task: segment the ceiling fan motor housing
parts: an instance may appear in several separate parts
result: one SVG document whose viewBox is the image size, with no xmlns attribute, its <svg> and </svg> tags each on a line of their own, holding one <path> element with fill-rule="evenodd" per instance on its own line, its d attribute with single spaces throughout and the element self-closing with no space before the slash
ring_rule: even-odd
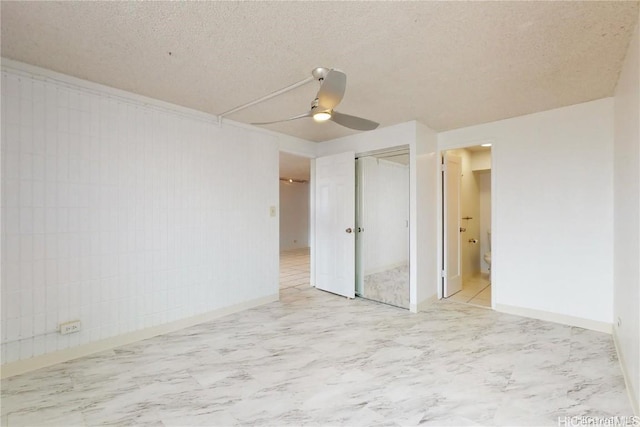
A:
<svg viewBox="0 0 640 427">
<path fill-rule="evenodd" d="M 323 67 L 318 67 L 312 70 L 312 75 L 316 80 L 321 81 L 326 77 L 330 70 L 329 68 Z"/>
</svg>

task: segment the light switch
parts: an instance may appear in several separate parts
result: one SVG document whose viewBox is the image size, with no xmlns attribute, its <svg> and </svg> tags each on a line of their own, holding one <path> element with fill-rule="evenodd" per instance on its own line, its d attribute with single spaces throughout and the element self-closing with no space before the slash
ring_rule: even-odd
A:
<svg viewBox="0 0 640 427">
<path fill-rule="evenodd" d="M 270 215 L 271 217 L 275 217 L 276 215 L 276 208 L 275 206 L 271 206 L 270 209 Z"/>
</svg>

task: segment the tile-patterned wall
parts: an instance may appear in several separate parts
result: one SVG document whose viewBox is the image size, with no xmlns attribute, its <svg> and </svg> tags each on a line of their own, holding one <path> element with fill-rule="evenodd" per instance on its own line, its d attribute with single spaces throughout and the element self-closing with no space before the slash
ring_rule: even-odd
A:
<svg viewBox="0 0 640 427">
<path fill-rule="evenodd" d="M 269 216 L 269 207 L 278 205 L 278 147 L 274 136 L 209 121 L 177 111 L 148 106 L 137 100 L 113 96 L 107 88 L 102 92 L 6 69 L 2 73 L 2 363 L 16 361 L 188 317 L 278 292 L 278 219 Z M 59 323 L 77 319 L 83 323 L 81 332 L 63 336 L 55 332 Z"/>
</svg>

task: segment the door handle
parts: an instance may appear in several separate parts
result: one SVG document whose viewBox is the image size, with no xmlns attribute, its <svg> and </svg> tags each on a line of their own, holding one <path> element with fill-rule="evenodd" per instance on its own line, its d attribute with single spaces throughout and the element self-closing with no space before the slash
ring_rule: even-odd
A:
<svg viewBox="0 0 640 427">
<path fill-rule="evenodd" d="M 347 234 L 348 232 L 349 234 L 352 233 L 353 229 L 352 231 L 352 228 L 348 228 L 345 230 Z"/>
</svg>

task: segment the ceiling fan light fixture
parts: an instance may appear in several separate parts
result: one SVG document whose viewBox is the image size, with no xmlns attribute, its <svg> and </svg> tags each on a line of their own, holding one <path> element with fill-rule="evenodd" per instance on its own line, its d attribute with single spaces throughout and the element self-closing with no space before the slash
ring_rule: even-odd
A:
<svg viewBox="0 0 640 427">
<path fill-rule="evenodd" d="M 323 111 L 325 112 L 321 112 L 315 113 L 313 115 L 313 119 L 318 122 L 321 122 L 329 120 L 331 117 L 331 113 L 328 111 Z"/>
<path fill-rule="evenodd" d="M 250 124 L 257 125 L 266 125 L 290 121 L 299 119 L 312 117 L 315 122 L 322 122 L 330 120 L 339 125 L 350 129 L 364 131 L 376 129 L 380 124 L 369 120 L 335 111 L 334 109 L 341 101 L 345 92 L 346 86 L 346 75 L 337 69 L 317 68 L 312 71 L 313 79 L 320 81 L 320 88 L 317 93 L 315 98 L 311 104 L 311 109 L 305 113 L 290 117 L 286 119 L 267 122 L 255 122 Z M 222 114 L 224 115 L 239 111 L 238 108 L 245 108 L 254 104 L 270 98 L 293 89 L 305 83 L 297 83 L 267 96 L 240 107 L 239 107 Z"/>
</svg>

